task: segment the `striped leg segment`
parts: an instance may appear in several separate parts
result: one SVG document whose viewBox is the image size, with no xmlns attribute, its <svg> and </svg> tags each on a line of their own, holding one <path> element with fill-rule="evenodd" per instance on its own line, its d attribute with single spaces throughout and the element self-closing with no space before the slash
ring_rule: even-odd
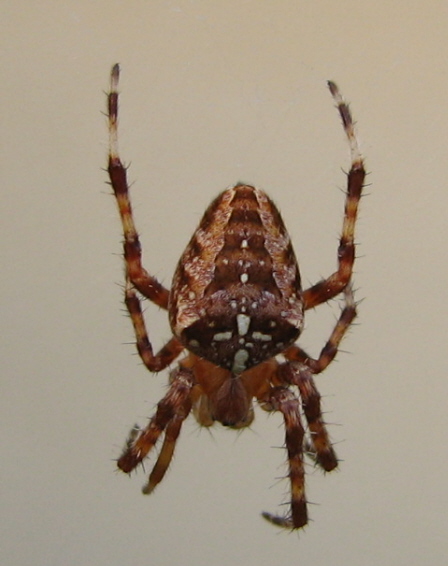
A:
<svg viewBox="0 0 448 566">
<path fill-rule="evenodd" d="M 290 513 L 285 517 L 278 516 L 265 512 L 262 513 L 263 517 L 272 523 L 278 526 L 294 529 L 300 528 L 306 525 L 308 521 L 307 507 L 305 493 L 305 475 L 303 457 L 303 453 L 304 429 L 301 422 L 299 405 L 299 401 L 289 389 L 282 387 L 276 387 L 271 390 L 269 402 L 273 410 L 278 410 L 283 414 L 285 429 L 285 442 L 288 455 L 289 473 L 291 488 L 291 494 Z"/>
<path fill-rule="evenodd" d="M 359 203 L 366 175 L 362 158 L 354 130 L 353 120 L 348 106 L 342 97 L 335 83 L 328 81 L 328 86 L 337 106 L 350 147 L 351 159 L 351 168 L 347 177 L 347 187 L 343 225 L 338 251 L 338 270 L 329 277 L 321 281 L 304 291 L 303 296 L 305 309 L 310 309 L 338 295 L 350 281 L 355 259 L 355 252 L 354 233 Z"/>
<path fill-rule="evenodd" d="M 109 146 L 109 156 L 108 171 L 112 187 L 117 201 L 120 217 L 122 222 L 124 239 L 123 244 L 127 277 L 141 294 L 163 308 L 167 310 L 169 295 L 169 291 L 164 287 L 141 266 L 141 247 L 138 234 L 133 219 L 126 168 L 122 163 L 118 151 L 118 136 L 117 132 L 118 114 L 118 94 L 119 66 L 115 65 L 112 70 L 110 91 L 108 95 Z"/>
<path fill-rule="evenodd" d="M 160 350 L 155 356 L 148 335 L 141 307 L 141 302 L 134 288 L 128 279 L 125 287 L 125 304 L 129 313 L 133 325 L 136 338 L 136 344 L 138 352 L 144 364 L 150 371 L 155 372 L 161 371 L 174 361 L 185 347 L 173 336 Z"/>
<path fill-rule="evenodd" d="M 191 403 L 187 406 L 181 414 L 176 414 L 168 424 L 166 428 L 162 447 L 157 460 L 150 474 L 148 482 L 143 488 L 142 490 L 144 494 L 150 494 L 163 479 L 173 457 L 176 443 L 179 436 L 183 422 L 187 417 L 191 409 Z"/>
<path fill-rule="evenodd" d="M 148 484 L 143 490 L 149 493 L 161 481 L 170 463 L 174 450 L 175 443 L 179 434 L 182 422 L 188 416 L 191 407 L 190 396 L 191 389 L 194 384 L 194 377 L 192 372 L 184 368 L 178 368 L 168 391 L 164 398 L 158 403 L 156 413 L 145 428 L 137 432 L 133 428 L 132 435 L 126 444 L 125 450 L 118 460 L 117 465 L 124 473 L 129 473 L 139 465 L 155 445 L 161 435 L 165 432 L 165 439 L 159 456 Z"/>
<path fill-rule="evenodd" d="M 137 341 L 137 349 L 146 367 L 151 371 L 157 372 L 165 368 L 179 355 L 183 348 L 174 337 L 155 356 L 148 337 L 139 297 L 136 291 L 162 308 L 167 309 L 169 298 L 169 291 L 165 288 L 143 268 L 141 260 L 141 247 L 132 212 L 126 169 L 121 161 L 118 150 L 118 95 L 119 65 L 112 67 L 110 91 L 108 95 L 109 147 L 109 156 L 108 171 L 111 185 L 115 195 L 122 224 L 124 238 L 123 243 L 125 266 L 125 303 L 133 324 Z"/>
<path fill-rule="evenodd" d="M 356 317 L 356 305 L 351 284 L 348 284 L 343 291 L 345 305 L 328 340 L 322 349 L 317 360 L 311 357 L 299 346 L 293 345 L 283 353 L 288 360 L 301 362 L 310 368 L 313 374 L 318 374 L 325 370 L 330 363 L 334 360 L 341 342 L 345 334 Z"/>
<path fill-rule="evenodd" d="M 310 453 L 317 464 L 324 470 L 328 472 L 334 470 L 338 465 L 337 457 L 333 449 L 323 420 L 321 406 L 321 397 L 314 382 L 313 375 L 309 368 L 302 364 L 286 364 L 286 369 L 288 373 L 288 381 L 298 387 L 301 399 L 303 412 L 305 416 L 308 426 L 310 438 Z"/>
</svg>

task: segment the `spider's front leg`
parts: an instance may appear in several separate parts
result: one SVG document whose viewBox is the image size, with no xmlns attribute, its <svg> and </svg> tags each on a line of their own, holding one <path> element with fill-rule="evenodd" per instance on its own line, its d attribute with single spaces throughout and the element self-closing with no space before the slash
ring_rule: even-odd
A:
<svg viewBox="0 0 448 566">
<path fill-rule="evenodd" d="M 173 337 L 155 356 L 148 336 L 143 317 L 139 298 L 135 289 L 144 296 L 164 309 L 168 309 L 169 291 L 143 268 L 141 260 L 141 246 L 133 217 L 128 185 L 126 169 L 121 161 L 118 150 L 118 134 L 117 130 L 118 114 L 118 94 L 119 66 L 115 65 L 112 69 L 110 90 L 108 96 L 109 148 L 109 156 L 108 171 L 111 185 L 115 195 L 122 224 L 124 238 L 123 242 L 125 266 L 125 303 L 133 324 L 137 340 L 137 348 L 144 363 L 150 371 L 159 371 L 165 368 L 179 355 L 183 348 L 179 341 Z"/>
<path fill-rule="evenodd" d="M 359 203 L 366 175 L 362 158 L 354 130 L 353 120 L 348 106 L 342 97 L 335 83 L 329 81 L 328 86 L 337 106 L 350 147 L 351 157 L 351 168 L 347 177 L 347 187 L 343 227 L 338 250 L 338 270 L 329 277 L 321 281 L 304 291 L 303 295 L 304 307 L 307 310 L 331 299 L 344 290 L 351 280 L 355 255 L 354 233 Z"/>
<path fill-rule="evenodd" d="M 142 267 L 141 258 L 141 247 L 138 234 L 134 223 L 127 179 L 126 167 L 122 163 L 118 151 L 118 93 L 119 67 L 117 63 L 112 69 L 110 91 L 108 95 L 109 148 L 109 154 L 108 171 L 112 188 L 116 197 L 120 216 L 122 222 L 124 239 L 123 243 L 126 266 L 126 272 L 130 280 L 140 293 L 164 309 L 168 308 L 169 291 L 164 287 Z"/>
</svg>

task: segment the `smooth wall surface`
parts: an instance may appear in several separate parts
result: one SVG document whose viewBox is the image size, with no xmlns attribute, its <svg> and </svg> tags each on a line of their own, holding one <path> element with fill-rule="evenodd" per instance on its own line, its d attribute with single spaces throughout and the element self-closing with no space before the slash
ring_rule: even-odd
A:
<svg viewBox="0 0 448 566">
<path fill-rule="evenodd" d="M 0 561 L 3 566 L 243 565 L 365 566 L 447 564 L 448 371 L 446 360 L 447 317 L 448 97 L 448 3 L 444 1 L 204 1 L 198 0 L 5 2 L 1 9 L 1 339 L 1 431 L 2 435 Z M 141 494 L 145 471 L 127 477 L 115 472 L 115 463 L 131 425 L 144 424 L 166 389 L 167 372 L 152 377 L 136 357 L 130 321 L 122 314 L 122 270 L 119 221 L 106 180 L 107 131 L 104 110 L 109 71 L 115 61 L 121 64 L 120 148 L 125 161 L 131 164 L 132 194 L 147 267 L 168 286 L 178 258 L 209 201 L 223 188 L 242 180 L 264 189 L 275 199 L 290 230 L 306 285 L 334 271 L 343 209 L 344 170 L 349 166 L 348 147 L 325 80 L 336 80 L 352 108 L 370 176 L 357 230 L 358 256 L 354 281 L 360 303 L 358 325 L 350 332 L 335 363 L 317 379 L 331 433 L 341 460 L 340 471 L 325 476 L 309 463 L 307 485 L 312 523 L 300 534 L 281 532 L 260 518 L 260 511 L 281 512 L 288 495 L 281 418 L 258 411 L 253 427 L 240 434 L 218 426 L 210 433 L 189 420 L 182 432 L 174 462 L 163 483 L 150 498 Z M 301 344 L 317 356 L 340 310 L 338 301 L 309 313 Z M 146 317 L 156 347 L 170 336 L 165 314 L 146 303 Z"/>
</svg>

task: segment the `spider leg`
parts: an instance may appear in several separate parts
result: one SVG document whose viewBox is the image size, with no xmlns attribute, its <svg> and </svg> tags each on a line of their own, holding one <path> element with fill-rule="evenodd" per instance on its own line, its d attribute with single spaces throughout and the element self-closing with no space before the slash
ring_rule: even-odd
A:
<svg viewBox="0 0 448 566">
<path fill-rule="evenodd" d="M 124 237 L 123 246 L 127 277 L 141 294 L 163 308 L 168 309 L 169 291 L 144 269 L 141 262 L 141 247 L 138 234 L 134 223 L 127 179 L 127 172 L 119 157 L 117 124 L 118 120 L 118 95 L 119 67 L 117 63 L 112 69 L 110 91 L 108 95 L 109 148 L 108 171 L 111 185 L 115 195 L 122 224 Z"/>
<path fill-rule="evenodd" d="M 308 521 L 306 497 L 305 496 L 305 475 L 303 459 L 303 452 L 304 430 L 301 422 L 299 406 L 299 401 L 292 391 L 284 387 L 275 387 L 271 389 L 268 401 L 273 410 L 280 411 L 283 415 L 285 426 L 285 442 L 288 455 L 289 469 L 289 475 L 291 487 L 290 515 L 283 517 L 264 512 L 262 513 L 263 517 L 272 523 L 278 526 L 295 529 L 300 528 L 306 525 Z"/>
<path fill-rule="evenodd" d="M 343 225 L 338 251 L 338 269 L 328 278 L 320 281 L 303 292 L 304 309 L 309 309 L 329 300 L 341 292 L 350 281 L 355 259 L 355 253 L 354 232 L 358 209 L 366 173 L 354 130 L 353 120 L 348 106 L 342 97 L 335 83 L 328 82 L 329 89 L 336 103 L 350 147 L 351 157 L 351 168 L 347 177 L 347 187 Z"/>
<path fill-rule="evenodd" d="M 309 367 L 313 374 L 321 373 L 334 359 L 337 353 L 342 339 L 355 318 L 357 314 L 356 309 L 356 305 L 351 284 L 344 288 L 344 298 L 345 304 L 330 337 L 322 349 L 317 359 L 313 359 L 302 349 L 297 344 L 290 347 L 283 353 L 288 360 L 300 362 Z"/>
<path fill-rule="evenodd" d="M 127 278 L 125 288 L 125 304 L 129 313 L 135 331 L 137 349 L 144 364 L 150 371 L 157 372 L 162 370 L 168 366 L 182 351 L 185 347 L 173 336 L 160 350 L 156 355 L 154 355 L 152 346 L 148 336 L 139 298 L 131 282 Z"/>
<path fill-rule="evenodd" d="M 156 484 L 161 481 L 171 460 L 175 443 L 179 434 L 182 422 L 188 414 L 191 406 L 190 399 L 190 393 L 195 381 L 192 370 L 180 367 L 174 373 L 172 382 L 167 393 L 162 400 L 158 403 L 156 413 L 145 428 L 136 433 L 134 428 L 124 450 L 117 462 L 117 467 L 127 474 L 137 467 L 148 454 L 164 431 L 166 435 L 162 448 L 146 489 L 152 491 Z"/>
<path fill-rule="evenodd" d="M 108 169 L 111 185 L 114 191 L 122 224 L 124 239 L 123 243 L 125 266 L 125 303 L 133 324 L 137 341 L 137 349 L 146 367 L 151 371 L 160 371 L 169 365 L 179 354 L 184 349 L 177 340 L 173 337 L 155 356 L 149 339 L 142 313 L 140 301 L 135 290 L 161 307 L 167 309 L 169 297 L 169 291 L 164 287 L 142 267 L 141 258 L 141 246 L 133 218 L 126 172 L 118 153 L 118 135 L 117 131 L 118 111 L 118 94 L 119 66 L 115 65 L 112 69 L 110 91 L 108 95 L 109 145 L 109 160 Z"/>
<path fill-rule="evenodd" d="M 173 457 L 175 446 L 181 430 L 182 424 L 189 414 L 191 407 L 191 402 L 186 401 L 184 409 L 175 415 L 168 424 L 166 428 L 162 447 L 157 460 L 150 474 L 148 482 L 143 488 L 142 490 L 144 494 L 150 494 L 163 479 Z"/>
<path fill-rule="evenodd" d="M 304 364 L 287 362 L 281 366 L 282 375 L 288 383 L 298 386 L 302 402 L 302 408 L 309 427 L 311 444 L 310 451 L 315 461 L 324 470 L 328 472 L 334 470 L 338 465 L 337 457 L 332 447 L 322 416 L 321 405 L 320 401 L 321 397 L 314 382 L 313 373 Z"/>
</svg>

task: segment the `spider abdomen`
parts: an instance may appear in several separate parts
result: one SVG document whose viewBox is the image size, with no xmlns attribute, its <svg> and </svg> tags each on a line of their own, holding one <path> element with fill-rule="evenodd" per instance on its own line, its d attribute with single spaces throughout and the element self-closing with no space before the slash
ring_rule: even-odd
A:
<svg viewBox="0 0 448 566">
<path fill-rule="evenodd" d="M 174 276 L 169 307 L 171 326 L 176 337 L 192 352 L 237 375 L 282 351 L 298 338 L 303 324 L 303 306 L 299 270 L 291 242 L 278 209 L 265 193 L 251 186 L 239 184 L 222 193 L 211 203 L 180 260 Z"/>
</svg>

